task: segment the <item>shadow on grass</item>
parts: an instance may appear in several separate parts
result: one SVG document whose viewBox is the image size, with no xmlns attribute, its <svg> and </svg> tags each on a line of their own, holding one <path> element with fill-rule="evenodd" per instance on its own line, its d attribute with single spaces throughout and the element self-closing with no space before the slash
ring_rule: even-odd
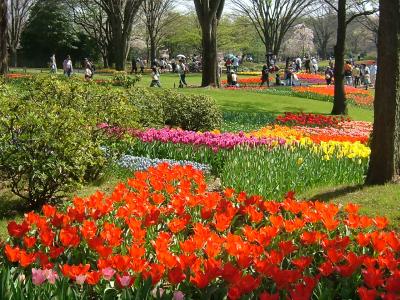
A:
<svg viewBox="0 0 400 300">
<path fill-rule="evenodd" d="M 330 201 L 343 196 L 362 190 L 365 186 L 361 184 L 357 185 L 340 187 L 336 189 L 328 191 L 323 192 L 310 197 L 311 200 Z"/>
<path fill-rule="evenodd" d="M 24 214 L 24 213 L 28 211 L 28 208 L 25 202 L 25 201 L 14 195 L 9 191 L 5 189 L 1 189 L 0 192 L 0 219 L 11 219 Z"/>
</svg>

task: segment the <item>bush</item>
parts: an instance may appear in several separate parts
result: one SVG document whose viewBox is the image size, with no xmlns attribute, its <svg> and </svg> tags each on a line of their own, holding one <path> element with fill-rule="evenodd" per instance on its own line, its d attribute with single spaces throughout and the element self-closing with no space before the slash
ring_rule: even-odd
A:
<svg viewBox="0 0 400 300">
<path fill-rule="evenodd" d="M 24 199 L 28 200 L 31 206 L 38 206 L 42 203 L 60 194 L 71 186 L 84 180 L 92 180 L 98 177 L 103 170 L 110 158 L 117 158 L 126 151 L 124 140 L 119 137 L 111 137 L 106 134 L 99 124 L 103 123 L 124 128 L 138 127 L 138 110 L 129 103 L 127 95 L 115 89 L 109 89 L 74 79 L 68 80 L 56 77 L 46 77 L 40 76 L 24 83 L 23 92 L 18 96 L 12 95 L 4 89 L 0 93 L 1 110 L 0 115 L 0 171 L 4 179 L 9 181 L 13 192 Z M 107 148 L 107 155 L 103 149 Z"/>
<path fill-rule="evenodd" d="M 90 133 L 87 129 L 84 114 L 72 109 L 64 109 L 55 103 L 51 104 L 45 103 L 40 104 L 22 100 L 15 97 L 0 97 L 0 175 L 2 179 L 9 183 L 12 192 L 27 201 L 30 208 L 38 208 L 47 201 L 58 195 L 77 183 L 82 182 L 88 165 L 103 163 L 98 158 L 99 147 L 90 139 Z"/>
<path fill-rule="evenodd" d="M 127 91 L 130 103 L 134 106 L 140 111 L 139 118 L 139 122 L 143 127 L 152 128 L 157 128 L 165 126 L 165 121 L 166 121 L 164 109 L 163 98 L 159 95 L 154 93 L 152 90 L 144 88 L 137 88 L 133 89 L 130 89 Z"/>
<path fill-rule="evenodd" d="M 208 131 L 220 127 L 222 122 L 222 115 L 217 105 L 213 99 L 207 96 L 201 95 L 185 95 L 169 90 L 132 89 L 128 92 L 131 103 L 139 109 L 140 113 L 140 123 L 147 127 L 162 127 L 166 125 L 181 128 L 185 130 L 200 131 Z"/>
<path fill-rule="evenodd" d="M 122 71 L 123 72 L 115 72 L 113 78 L 113 84 L 116 86 L 121 86 L 126 88 L 130 88 L 135 86 L 135 84 L 141 80 L 141 75 L 129 76 L 126 72 Z"/>
</svg>

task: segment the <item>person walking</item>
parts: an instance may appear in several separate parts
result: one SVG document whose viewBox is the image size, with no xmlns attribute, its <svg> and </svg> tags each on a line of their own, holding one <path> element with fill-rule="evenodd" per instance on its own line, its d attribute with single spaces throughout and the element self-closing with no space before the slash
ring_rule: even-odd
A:
<svg viewBox="0 0 400 300">
<path fill-rule="evenodd" d="M 331 68 L 329 66 L 326 68 L 325 75 L 326 82 L 328 86 L 331 85 L 334 74 Z"/>
<path fill-rule="evenodd" d="M 138 70 L 137 65 L 137 61 L 133 56 L 132 61 L 132 65 L 131 74 L 135 73 L 136 75 Z"/>
<path fill-rule="evenodd" d="M 317 74 L 319 69 L 318 62 L 316 58 L 314 56 L 311 60 L 312 68 L 314 74 Z"/>
<path fill-rule="evenodd" d="M 351 86 L 352 84 L 352 70 L 353 68 L 350 62 L 351 61 L 347 61 L 344 68 L 344 72 L 346 84 L 347 85 Z"/>
<path fill-rule="evenodd" d="M 301 70 L 302 66 L 302 61 L 300 57 L 298 57 L 297 59 L 296 57 L 295 64 L 295 68 L 296 72 L 299 72 Z"/>
<path fill-rule="evenodd" d="M 375 87 L 377 72 L 378 71 L 376 63 L 377 62 L 373 62 L 373 63 L 370 68 L 371 85 L 374 87 Z"/>
<path fill-rule="evenodd" d="M 183 59 L 180 59 L 177 67 L 180 81 L 179 84 L 179 88 L 183 88 L 185 85 L 187 88 L 186 78 L 187 68 L 185 64 Z"/>
<path fill-rule="evenodd" d="M 140 73 L 143 74 L 144 74 L 145 63 L 143 59 L 139 59 Z"/>
<path fill-rule="evenodd" d="M 235 73 L 239 72 L 238 71 L 239 65 L 239 58 L 235 56 L 232 61 L 232 66 Z"/>
<path fill-rule="evenodd" d="M 57 67 L 55 54 L 53 54 L 50 58 L 50 72 L 56 74 L 57 72 Z"/>
<path fill-rule="evenodd" d="M 225 65 L 227 74 L 231 72 L 231 70 L 232 62 L 230 58 L 229 57 L 226 61 Z"/>
<path fill-rule="evenodd" d="M 269 70 L 267 65 L 264 65 L 262 69 L 261 83 L 260 86 L 263 86 L 266 82 L 267 84 L 267 86 L 270 87 L 269 74 Z"/>
<path fill-rule="evenodd" d="M 153 66 L 151 75 L 152 81 L 150 87 L 160 87 L 161 89 L 160 78 L 160 73 L 158 71 L 157 67 Z"/>
<path fill-rule="evenodd" d="M 288 68 L 286 69 L 285 70 L 285 76 L 286 86 L 292 86 L 293 84 L 293 70 L 295 69 Z"/>
<path fill-rule="evenodd" d="M 71 76 L 73 72 L 73 66 L 72 61 L 70 55 L 67 55 L 66 59 L 64 60 L 63 65 L 64 75 L 68 77 L 72 77 Z"/>
<path fill-rule="evenodd" d="M 306 74 L 307 73 L 311 74 L 311 61 L 309 57 L 307 56 L 305 60 L 305 64 L 304 65 L 306 70 Z"/>
<path fill-rule="evenodd" d="M 365 89 L 368 90 L 369 86 L 371 83 L 371 75 L 370 70 L 368 66 L 364 64 L 364 79 Z"/>
<path fill-rule="evenodd" d="M 355 65 L 355 66 L 352 71 L 352 74 L 354 82 L 354 87 L 356 88 L 360 85 L 360 81 L 361 71 L 359 65 Z"/>
</svg>

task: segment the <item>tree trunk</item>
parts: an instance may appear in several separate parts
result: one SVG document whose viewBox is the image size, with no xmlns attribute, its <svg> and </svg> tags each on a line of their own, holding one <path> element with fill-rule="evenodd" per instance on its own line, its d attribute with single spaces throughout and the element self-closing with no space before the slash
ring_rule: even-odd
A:
<svg viewBox="0 0 400 300">
<path fill-rule="evenodd" d="M 202 87 L 211 86 L 218 86 L 218 78 L 217 55 L 217 20 L 214 16 L 214 20 L 210 23 L 202 24 L 202 32 L 203 60 L 202 83 Z"/>
<path fill-rule="evenodd" d="M 105 68 L 109 68 L 109 64 L 108 55 L 104 54 L 102 55 L 103 63 L 103 67 Z"/>
<path fill-rule="evenodd" d="M 154 37 L 150 35 L 150 55 L 151 63 L 152 65 L 155 60 L 157 56 L 156 53 L 157 49 L 156 44 L 155 37 Z"/>
<path fill-rule="evenodd" d="M 16 68 L 18 65 L 17 52 L 16 48 L 12 47 L 10 47 L 10 53 L 11 61 L 11 65 Z"/>
<path fill-rule="evenodd" d="M 367 184 L 383 184 L 389 182 L 400 182 L 400 51 L 400 0 L 380 0 L 380 21 L 378 43 L 378 70 L 376 86 L 376 96 L 374 106 L 374 128 L 371 149 L 372 150 L 367 180 Z"/>
<path fill-rule="evenodd" d="M 0 74 L 6 74 L 8 70 L 8 51 L 7 47 L 8 43 L 7 41 L 8 27 L 7 0 L 0 0 Z"/>
<path fill-rule="evenodd" d="M 345 51 L 346 29 L 347 26 L 346 21 L 346 0 L 339 0 L 338 7 L 338 18 L 337 41 L 334 51 L 335 57 L 335 63 L 334 78 L 335 82 L 334 89 L 334 103 L 333 108 L 331 114 L 336 115 L 348 115 L 347 106 L 345 94 L 344 81 L 344 57 Z"/>
<path fill-rule="evenodd" d="M 116 70 L 119 71 L 125 71 L 126 56 L 127 40 L 123 37 L 122 32 L 119 36 L 119 34 L 115 37 L 114 50 L 115 62 Z"/>
</svg>

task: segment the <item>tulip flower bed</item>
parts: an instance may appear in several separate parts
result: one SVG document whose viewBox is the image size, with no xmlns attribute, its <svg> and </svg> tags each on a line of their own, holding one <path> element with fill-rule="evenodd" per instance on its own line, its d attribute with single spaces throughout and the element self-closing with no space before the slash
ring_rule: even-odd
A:
<svg viewBox="0 0 400 300">
<path fill-rule="evenodd" d="M 326 81 L 324 76 L 319 74 L 300 73 L 299 73 L 296 73 L 297 76 L 299 80 L 308 84 L 316 84 L 314 85 L 326 84 Z"/>
<path fill-rule="evenodd" d="M 111 196 L 98 192 L 87 198 L 75 198 L 62 208 L 45 205 L 40 213 L 28 213 L 21 224 L 11 222 L 8 226 L 10 238 L 2 248 L 4 255 L 1 260 L 1 281 L 2 297 L 9 299 L 17 297 L 27 299 L 118 299 L 227 299 L 310 299 L 398 299 L 400 295 L 400 274 L 399 270 L 400 238 L 397 232 L 386 231 L 387 219 L 379 217 L 371 218 L 358 215 L 358 207 L 350 204 L 343 210 L 333 204 L 295 200 L 293 193 L 288 193 L 282 202 L 270 201 L 228 188 L 220 193 L 207 191 L 203 173 L 192 168 L 163 164 L 144 172 L 138 172 L 125 183 L 118 184 Z"/>
<path fill-rule="evenodd" d="M 293 96 L 302 97 L 319 100 L 328 101 L 332 102 L 334 95 L 334 86 L 311 86 L 305 87 L 301 86 L 292 88 Z M 351 102 L 357 105 L 368 107 L 373 107 L 374 98 L 369 91 L 352 87 L 350 86 L 345 86 L 345 91 L 347 99 Z"/>
<path fill-rule="evenodd" d="M 306 113 L 294 113 L 288 112 L 283 115 L 278 116 L 275 123 L 283 125 L 294 126 L 299 125 L 297 126 L 320 127 L 338 127 L 339 123 L 346 121 L 350 121 L 350 119 L 342 116 L 333 116 L 316 114 Z"/>
</svg>

